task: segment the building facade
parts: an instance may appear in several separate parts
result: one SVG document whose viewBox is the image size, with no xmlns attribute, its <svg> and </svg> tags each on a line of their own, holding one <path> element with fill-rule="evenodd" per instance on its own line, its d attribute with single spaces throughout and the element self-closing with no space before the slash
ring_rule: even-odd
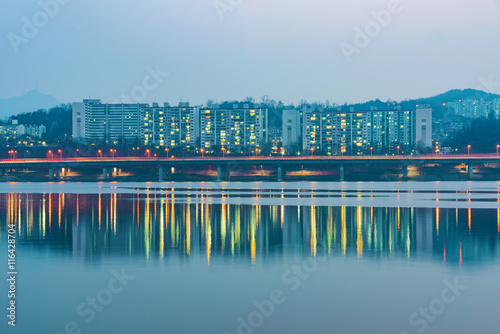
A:
<svg viewBox="0 0 500 334">
<path fill-rule="evenodd" d="M 128 144 L 140 143 L 141 127 L 141 109 L 150 106 L 147 104 L 104 104 L 99 100 L 94 99 L 90 100 L 85 100 L 81 103 L 73 103 L 73 140 L 91 143 Z"/>
<path fill-rule="evenodd" d="M 176 107 L 170 107 L 166 102 L 163 108 L 155 104 L 151 107 L 147 107 L 141 108 L 141 140 L 144 145 L 158 146 L 171 148 L 180 147 L 193 148 L 197 146 L 199 123 L 199 109 L 196 107 L 190 107 L 188 103 L 181 103 Z"/>
<path fill-rule="evenodd" d="M 415 130 L 416 128 L 415 137 L 415 145 L 418 150 L 425 150 L 425 149 L 433 146 L 433 139 L 432 135 L 433 129 L 432 110 L 429 105 L 423 105 L 418 107 L 415 113 Z"/>
<path fill-rule="evenodd" d="M 301 136 L 301 127 L 300 114 L 298 110 L 292 109 L 287 109 L 283 111 L 282 120 L 282 143 L 284 150 L 288 153 L 292 153 L 288 151 L 295 149 L 299 149 Z"/>
<path fill-rule="evenodd" d="M 43 124 L 38 126 L 34 125 L 22 125 L 22 124 L 17 126 L 17 136 L 22 136 L 26 135 L 31 137 L 34 138 L 39 138 L 43 136 L 46 132 L 46 128 Z"/>
<path fill-rule="evenodd" d="M 3 125 L 0 124 L 0 135 L 1 139 L 6 141 L 13 140 L 23 136 L 28 136 L 32 138 L 41 138 L 46 132 L 46 128 L 43 124 L 41 125 L 34 125 L 18 124 L 18 120 L 12 120 L 11 124 Z"/>
<path fill-rule="evenodd" d="M 407 154 L 412 152 L 420 141 L 420 147 L 432 147 L 432 111 L 429 106 L 423 106 L 414 111 L 397 108 L 393 110 L 376 110 L 353 112 L 336 111 L 308 112 L 303 114 L 303 149 L 306 154 L 312 154 L 339 155 L 343 154 L 358 155 L 373 153 L 383 153 L 398 152 Z M 429 125 L 422 127 L 422 123 L 429 121 Z"/>
<path fill-rule="evenodd" d="M 470 99 L 460 100 L 456 102 L 451 102 L 447 103 L 448 108 L 456 115 L 464 117 L 473 119 L 483 117 L 489 117 L 490 114 L 493 114 L 497 119 L 500 115 L 500 98 L 498 99 L 489 100 L 479 99 Z"/>
<path fill-rule="evenodd" d="M 255 108 L 251 108 L 248 104 L 241 107 L 235 104 L 232 108 L 205 108 L 200 110 L 201 144 L 202 147 L 209 149 L 219 146 L 224 147 L 229 150 L 242 151 L 260 147 L 263 143 L 268 142 L 267 109 Z"/>
<path fill-rule="evenodd" d="M 303 150 L 308 154 L 312 154 L 339 155 L 344 153 L 351 154 L 362 154 L 366 151 L 367 139 L 367 114 L 362 112 L 324 111 L 326 112 L 309 112 L 303 114 Z"/>
</svg>

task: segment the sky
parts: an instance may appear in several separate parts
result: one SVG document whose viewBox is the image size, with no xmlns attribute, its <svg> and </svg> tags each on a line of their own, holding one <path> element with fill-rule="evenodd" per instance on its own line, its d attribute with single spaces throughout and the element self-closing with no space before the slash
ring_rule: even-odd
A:
<svg viewBox="0 0 500 334">
<path fill-rule="evenodd" d="M 376 99 L 395 100 L 432 96 L 453 89 L 480 88 L 485 79 L 500 83 L 500 0 L 307 0 L 22 0 L 4 0 L 0 6 L 0 99 L 17 96 L 33 89 L 52 95 L 62 102 L 80 101 L 85 98 L 99 98 L 106 102 L 171 102 L 188 101 L 195 105 L 208 101 L 242 100 L 251 95 L 259 102 L 264 94 L 287 103 L 298 103 L 301 99 L 342 104 Z M 500 94 L 500 85 L 492 84 L 490 90 Z"/>
</svg>

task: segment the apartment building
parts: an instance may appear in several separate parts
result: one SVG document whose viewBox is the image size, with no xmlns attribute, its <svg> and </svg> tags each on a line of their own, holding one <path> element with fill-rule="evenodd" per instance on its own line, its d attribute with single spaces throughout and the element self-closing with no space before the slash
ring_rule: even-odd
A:
<svg viewBox="0 0 500 334">
<path fill-rule="evenodd" d="M 201 146 L 208 149 L 218 146 L 224 147 L 228 150 L 242 151 L 259 147 L 264 143 L 268 141 L 267 109 L 255 108 L 249 104 L 235 104 L 231 108 L 216 106 L 213 108 L 205 108 L 200 111 L 200 130 Z"/>
<path fill-rule="evenodd" d="M 141 126 L 141 109 L 150 106 L 147 104 L 103 104 L 100 100 L 92 99 L 77 103 L 73 103 L 73 140 L 95 143 L 126 144 L 124 143 L 134 144 L 140 142 Z"/>
<path fill-rule="evenodd" d="M 319 153 L 329 155 L 338 155 L 345 154 L 356 155 L 385 152 L 394 152 L 409 153 L 416 148 L 417 142 L 426 147 L 432 146 L 432 111 L 429 106 L 420 106 L 416 111 L 406 110 L 397 107 L 393 110 L 378 110 L 374 108 L 369 111 L 337 111 L 307 112 L 303 114 L 303 150 L 308 154 Z"/>
<path fill-rule="evenodd" d="M 179 103 L 179 105 L 171 107 L 168 103 L 164 103 L 164 107 L 159 107 L 156 103 L 151 107 L 147 107 L 141 108 L 141 140 L 143 144 L 148 145 L 172 148 L 177 147 L 184 147 L 188 148 L 197 146 L 199 123 L 199 109 L 196 107 L 190 107 L 188 103 Z"/>
</svg>

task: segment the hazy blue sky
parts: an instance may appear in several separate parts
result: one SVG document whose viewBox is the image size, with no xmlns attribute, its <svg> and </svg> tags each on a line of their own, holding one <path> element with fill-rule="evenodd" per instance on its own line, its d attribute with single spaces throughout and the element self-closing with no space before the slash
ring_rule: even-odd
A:
<svg viewBox="0 0 500 334">
<path fill-rule="evenodd" d="M 500 0 L 402 0 L 386 26 L 378 24 L 371 11 L 387 10 L 390 0 L 301 0 L 220 0 L 218 4 L 233 3 L 230 11 L 216 10 L 213 0 L 64 0 L 54 17 L 42 14 L 38 0 L 4 0 L 0 6 L 1 37 L 0 48 L 0 97 L 5 98 L 21 94 L 38 86 L 41 92 L 53 95 L 63 102 L 76 101 L 92 96 L 111 102 L 126 94 L 144 92 L 139 89 L 148 73 L 146 67 L 159 68 L 170 75 L 158 85 L 147 79 L 147 103 L 154 100 L 176 102 L 182 99 L 198 104 L 211 98 L 216 100 L 237 99 L 253 96 L 258 100 L 265 94 L 285 102 L 297 102 L 303 98 L 309 101 L 327 99 L 337 103 L 361 101 L 377 98 L 400 99 L 433 95 L 454 88 L 475 88 L 480 85 L 478 77 L 491 75 L 500 82 Z M 341 42 L 354 46 L 355 28 L 365 29 L 367 25 L 374 29 L 369 46 L 360 48 L 348 63 L 341 50 Z M 24 18 L 33 23 L 34 15 L 41 27 L 37 33 L 28 30 L 23 33 Z"/>
</svg>

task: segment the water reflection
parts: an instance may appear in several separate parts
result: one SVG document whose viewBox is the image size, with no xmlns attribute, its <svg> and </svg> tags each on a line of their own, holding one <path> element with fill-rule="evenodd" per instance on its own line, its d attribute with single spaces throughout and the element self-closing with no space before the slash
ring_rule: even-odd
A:
<svg viewBox="0 0 500 334">
<path fill-rule="evenodd" d="M 204 255 L 208 266 L 221 259 L 231 259 L 254 264 L 276 258 L 324 254 L 337 257 L 350 256 L 374 259 L 388 257 L 429 259 L 460 267 L 465 264 L 498 261 L 500 257 L 500 209 L 439 209 L 348 207 L 316 207 L 253 205 L 213 204 L 200 202 L 176 203 L 175 194 L 104 194 L 94 195 L 72 194 L 13 194 L 0 194 L 0 216 L 5 218 L 6 223 L 1 225 L 0 232 L 5 239 L 7 222 L 15 224 L 21 249 L 35 251 L 40 248 L 93 261 L 112 256 L 138 256 L 147 259 L 162 259 L 174 256 L 188 259 L 192 256 Z"/>
</svg>

